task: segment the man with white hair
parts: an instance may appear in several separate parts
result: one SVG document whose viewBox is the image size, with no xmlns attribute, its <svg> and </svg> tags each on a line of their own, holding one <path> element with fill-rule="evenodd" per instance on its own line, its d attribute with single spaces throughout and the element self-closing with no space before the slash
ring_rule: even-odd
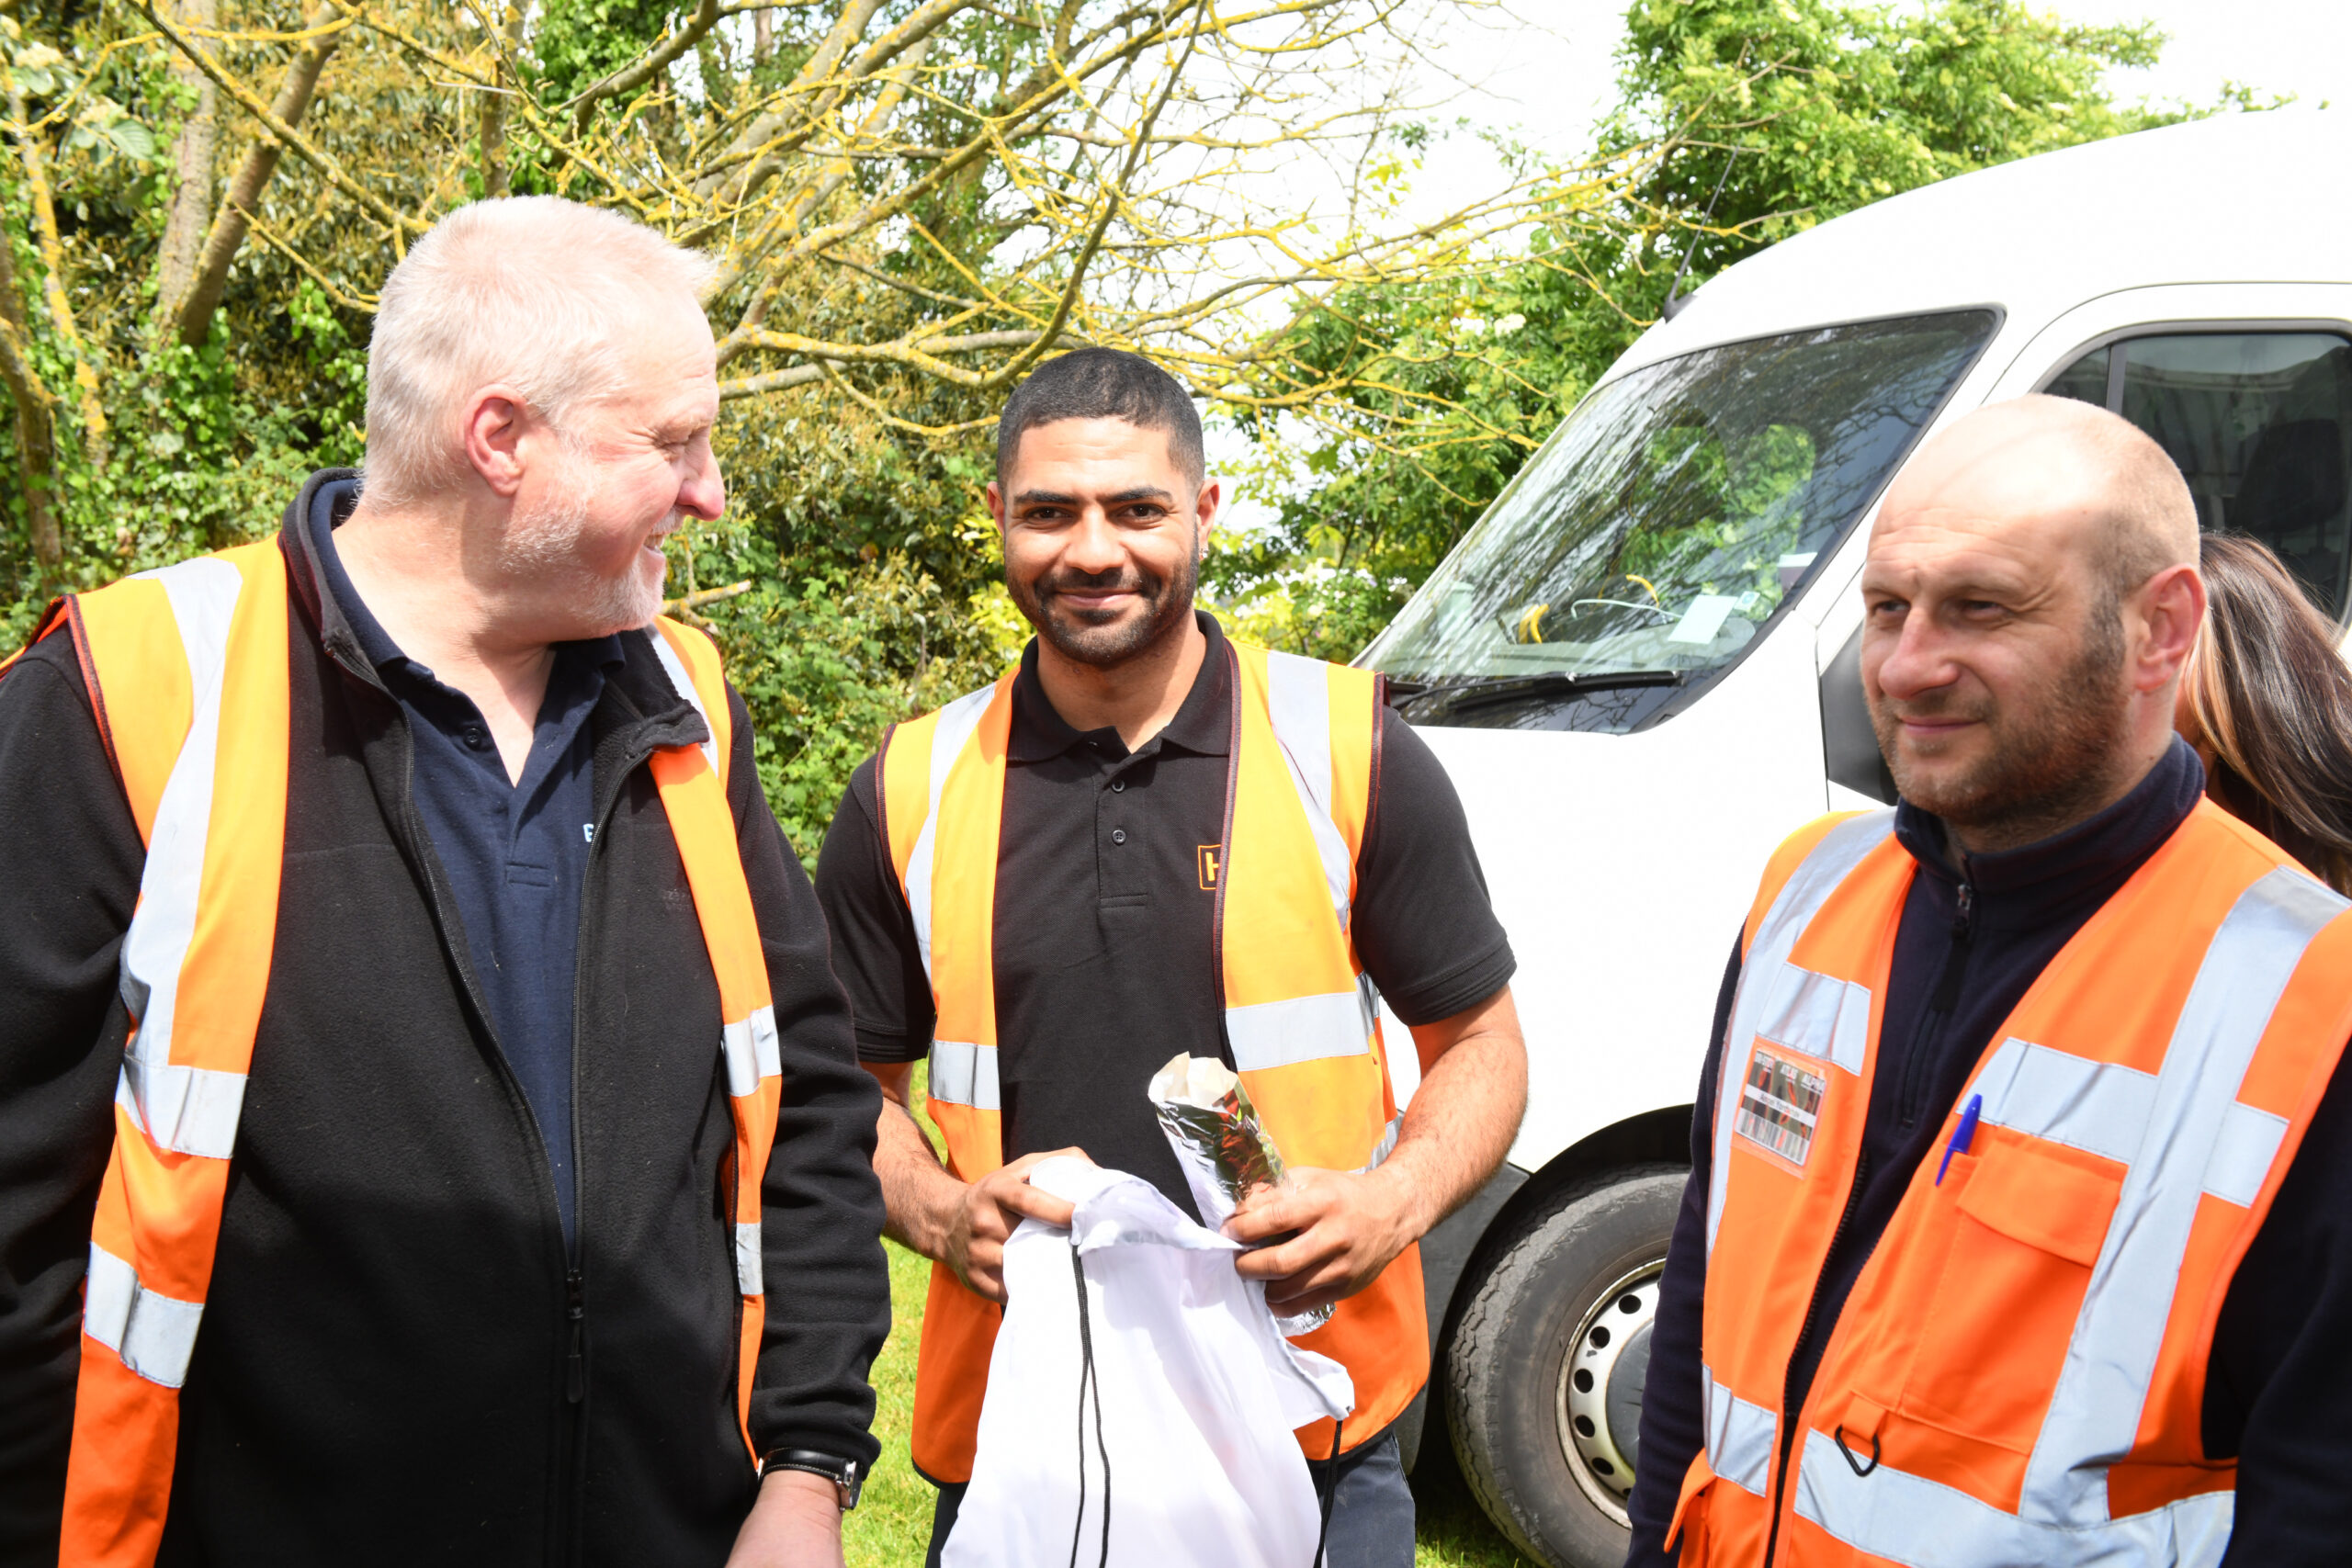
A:
<svg viewBox="0 0 2352 1568">
<path fill-rule="evenodd" d="M 866 1372 L 889 1325 L 881 1197 L 870 1163 L 880 1095 L 861 1069 L 813 892 L 759 793 L 748 714 L 702 634 L 661 617 L 664 536 L 725 503 L 709 435 L 719 404 L 703 259 L 619 217 L 545 197 L 466 207 L 418 242 L 387 282 L 370 350 L 368 468 L 314 475 L 274 537 L 62 600 L 0 680 L 0 1559 L 9 1562 L 313 1562 L 840 1564 L 840 1517 L 876 1456 Z"/>
</svg>

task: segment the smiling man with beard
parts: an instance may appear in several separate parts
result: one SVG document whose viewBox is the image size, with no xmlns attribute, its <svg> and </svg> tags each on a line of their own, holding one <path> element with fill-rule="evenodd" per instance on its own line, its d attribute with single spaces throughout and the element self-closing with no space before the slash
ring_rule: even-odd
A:
<svg viewBox="0 0 2352 1568">
<path fill-rule="evenodd" d="M 1629 1563 L 1802 1568 L 1886 1562 L 2003 1568 L 2027 1563 L 2332 1565 L 2352 1560 L 2352 1086 L 2337 1066 L 2352 1026 L 2352 912 L 2284 852 L 2203 798 L 2200 763 L 2172 730 L 2177 685 L 2203 613 L 2195 502 L 2164 449 L 2122 419 L 2083 403 L 2034 396 L 1961 419 L 1917 453 L 1880 508 L 1862 575 L 1864 694 L 1902 799 L 1895 809 L 1816 821 L 1773 857 L 1725 980 L 1693 1122 L 1693 1171 L 1671 1244 L 1651 1345 Z"/>
<path fill-rule="evenodd" d="M 937 1562 L 972 1470 L 978 1410 L 1001 1309 L 1004 1240 L 1024 1215 L 1066 1224 L 1069 1206 L 1026 1184 L 1030 1169 L 1057 1151 L 1141 1176 L 1189 1212 L 1194 1201 L 1146 1098 L 1148 1078 L 1174 1055 L 1219 1058 L 1238 1070 L 1292 1173 L 1234 1217 L 1231 1235 L 1263 1246 L 1238 1264 L 1285 1315 L 1338 1303 L 1330 1322 L 1298 1342 L 1346 1363 L 1355 1382 L 1356 1414 L 1298 1434 L 1331 1501 L 1329 1560 L 1354 1568 L 1408 1568 L 1413 1558 L 1413 1511 L 1391 1427 L 1425 1381 L 1430 1343 L 1415 1241 L 1494 1173 L 1525 1100 L 1525 1055 L 1507 985 L 1513 969 L 1451 784 L 1425 746 L 1385 706 L 1377 676 L 1231 642 L 1193 599 L 1222 489 L 1205 477 L 1198 416 L 1174 378 L 1135 355 L 1087 348 L 1046 363 L 1015 390 L 1001 418 L 989 506 L 1001 527 L 1007 588 L 1037 632 L 1014 672 L 935 714 L 898 727 L 855 775 L 830 829 L 817 874 L 865 1063 L 885 1089 L 876 1158 L 895 1236 L 935 1261 L 920 1351 L 912 1457 L 941 1490 L 931 1550 Z M 1400 1119 L 1379 1025 L 1374 987 L 1409 1028 L 1422 1078 Z M 928 1107 L 947 1140 L 945 1168 L 907 1111 L 915 1063 L 928 1057 Z"/>
<path fill-rule="evenodd" d="M 866 1371 L 889 1322 L 872 1145 L 879 1093 L 860 1068 L 812 890 L 760 795 L 748 716 L 701 633 L 661 619 L 664 537 L 725 504 L 709 436 L 718 400 L 705 260 L 614 214 L 533 197 L 460 209 L 419 240 L 386 283 L 370 347 L 368 468 L 314 475 L 273 537 L 62 601 L 0 683 L 0 1559 L 11 1562 L 653 1563 L 840 1568 L 840 1516 L 875 1457 Z"/>
</svg>

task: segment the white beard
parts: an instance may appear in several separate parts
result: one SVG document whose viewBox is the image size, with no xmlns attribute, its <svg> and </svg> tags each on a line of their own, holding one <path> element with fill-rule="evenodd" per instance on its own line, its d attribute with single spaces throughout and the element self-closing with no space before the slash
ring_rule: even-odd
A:
<svg viewBox="0 0 2352 1568">
<path fill-rule="evenodd" d="M 580 544 L 592 514 L 595 491 L 577 467 L 570 467 L 560 485 L 533 511 L 514 513 L 498 549 L 499 565 L 510 580 L 531 582 L 583 626 L 582 637 L 600 636 L 649 625 L 661 611 L 667 563 L 653 569 L 633 553 L 628 572 L 617 578 L 599 576 L 581 559 Z"/>
</svg>

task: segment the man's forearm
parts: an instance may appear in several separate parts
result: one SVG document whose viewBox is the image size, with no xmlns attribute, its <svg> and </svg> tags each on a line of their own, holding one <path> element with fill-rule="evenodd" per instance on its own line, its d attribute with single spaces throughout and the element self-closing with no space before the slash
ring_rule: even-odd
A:
<svg viewBox="0 0 2352 1568">
<path fill-rule="evenodd" d="M 1001 1273 L 1002 1244 L 1024 1217 L 1060 1226 L 1069 1222 L 1070 1204 L 1026 1185 L 1029 1168 L 1056 1156 L 1080 1153 L 1075 1149 L 1033 1153 L 968 1184 L 945 1170 L 906 1106 L 911 1088 L 911 1068 L 906 1065 L 866 1065 L 882 1086 L 885 1101 L 877 1126 L 876 1171 L 883 1190 L 888 1217 L 885 1234 L 920 1254 L 947 1266 L 967 1287 L 991 1302 L 1004 1300 Z"/>
<path fill-rule="evenodd" d="M 1403 1118 L 1396 1146 L 1373 1176 L 1396 1190 L 1416 1235 L 1425 1234 L 1476 1191 L 1498 1168 L 1516 1134 L 1526 1100 L 1526 1055 L 1517 1032 L 1498 1030 L 1467 1035 L 1450 1045 L 1430 1068 Z"/>
<path fill-rule="evenodd" d="M 944 1169 L 933 1149 L 905 1106 L 890 1096 L 887 1091 L 878 1120 L 875 1168 L 883 1190 L 888 1216 L 886 1235 L 926 1258 L 942 1261 L 946 1257 L 948 1229 L 962 1198 L 964 1185 Z"/>
</svg>

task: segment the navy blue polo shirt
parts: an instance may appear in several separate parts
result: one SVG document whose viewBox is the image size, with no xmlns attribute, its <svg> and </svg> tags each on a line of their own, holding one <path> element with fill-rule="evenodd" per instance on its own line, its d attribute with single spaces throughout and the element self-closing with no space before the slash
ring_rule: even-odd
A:
<svg viewBox="0 0 2352 1568">
<path fill-rule="evenodd" d="M 357 500 L 355 481 L 321 485 L 309 519 L 327 591 L 345 614 L 363 651 L 408 719 L 413 748 L 412 796 L 452 890 L 491 1026 L 536 1120 L 547 1153 L 568 1247 L 575 1233 L 575 1171 L 572 1138 L 572 1068 L 575 980 L 582 889 L 594 836 L 593 745 L 587 722 L 611 671 L 625 661 L 618 637 L 560 643 L 522 778 L 514 784 L 476 703 L 401 651 L 359 598 L 334 548 L 332 534 Z"/>
</svg>

